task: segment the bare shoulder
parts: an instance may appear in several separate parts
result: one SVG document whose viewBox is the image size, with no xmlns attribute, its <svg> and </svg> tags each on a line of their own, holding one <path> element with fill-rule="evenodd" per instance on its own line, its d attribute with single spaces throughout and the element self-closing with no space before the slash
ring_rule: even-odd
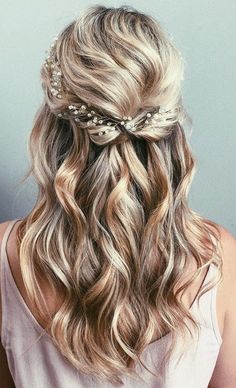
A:
<svg viewBox="0 0 236 388">
<path fill-rule="evenodd" d="M 218 229 L 220 233 L 220 239 L 222 254 L 222 276 L 221 293 L 218 300 L 222 303 L 224 310 L 224 322 L 222 338 L 222 342 L 214 371 L 208 388 L 219 388 L 224 387 L 231 388 L 236 387 L 236 323 L 236 253 L 236 238 L 228 229 L 218 224 Z"/>
<path fill-rule="evenodd" d="M 225 281 L 232 279 L 234 275 L 235 277 L 236 271 L 236 233 L 235 231 L 235 236 L 225 227 L 223 225 L 214 223 L 219 233 L 220 238 L 221 254 L 223 265 L 223 274 Z M 227 282 L 227 287 L 231 287 L 235 285 L 228 281 L 224 283 L 226 284 Z M 216 230 L 211 227 L 212 231 Z"/>
<path fill-rule="evenodd" d="M 234 312 L 236 305 L 236 281 L 235 283 L 236 275 L 236 237 L 225 227 L 219 224 L 216 224 L 220 234 L 221 253 L 222 261 L 222 296 L 224 301 L 225 311 L 225 319 L 229 312 L 230 310 L 232 315 L 232 306 Z"/>
<path fill-rule="evenodd" d="M 236 234 L 235 236 L 225 227 L 219 224 L 217 224 L 218 229 L 220 232 L 221 238 L 223 245 L 224 248 L 228 250 L 229 249 L 231 248 L 235 249 L 236 245 Z"/>
<path fill-rule="evenodd" d="M 231 294 L 230 290 L 231 291 L 236 291 L 236 281 L 235 283 L 236 275 L 236 237 L 226 228 L 221 225 L 218 224 L 218 228 L 220 232 L 220 238 L 222 249 L 223 270 L 223 274 L 224 284 L 226 288 L 229 292 L 229 297 Z M 230 303 L 231 302 L 231 298 L 229 298 L 228 302 Z"/>
</svg>

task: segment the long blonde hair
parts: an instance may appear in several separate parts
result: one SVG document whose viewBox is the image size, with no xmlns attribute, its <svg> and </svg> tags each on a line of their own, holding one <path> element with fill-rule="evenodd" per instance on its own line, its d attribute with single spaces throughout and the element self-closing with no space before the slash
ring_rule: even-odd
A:
<svg viewBox="0 0 236 388">
<path fill-rule="evenodd" d="M 42 82 L 45 98 L 35 117 L 34 125 L 29 137 L 31 165 L 26 177 L 33 173 L 38 185 L 38 198 L 32 210 L 21 222 L 17 231 L 17 243 L 23 280 L 30 300 L 47 322 L 53 340 L 65 357 L 80 371 L 120 385 L 123 374 L 135 376 L 134 366 L 156 331 L 160 336 L 169 331 L 172 336 L 170 352 L 174 347 L 177 336 L 191 332 L 188 322 L 196 328 L 197 324 L 179 297 L 211 262 L 221 270 L 221 258 L 213 241 L 219 241 L 217 226 L 188 207 L 187 197 L 196 164 L 183 127 L 190 119 L 182 105 L 181 86 L 184 70 L 183 59 L 171 40 L 154 18 L 127 6 L 112 9 L 97 5 L 89 8 L 63 30 L 56 41 L 55 51 L 61 67 L 64 94 L 59 98 L 51 93 L 50 75 L 44 65 L 41 70 Z M 131 138 L 127 132 L 111 132 L 101 136 L 95 136 L 95 128 L 98 132 L 104 125 L 82 127 L 79 122 L 57 116 L 69 104 L 76 104 L 81 101 L 108 115 L 120 119 L 125 115 L 135 117 L 146 113 L 151 108 L 164 105 L 183 107 L 171 124 L 166 122 L 151 129 L 148 124 L 142 129 L 136 128 Z M 54 291 L 63 293 L 63 303 L 53 317 L 49 314 L 39 281 L 40 277 L 46 279 Z M 197 268 L 190 280 L 177 287 L 190 262 L 195 262 Z"/>
</svg>

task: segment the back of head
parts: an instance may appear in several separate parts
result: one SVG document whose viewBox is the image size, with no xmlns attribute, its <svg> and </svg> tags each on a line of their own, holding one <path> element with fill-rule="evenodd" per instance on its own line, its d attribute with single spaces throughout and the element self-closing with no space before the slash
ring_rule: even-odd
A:
<svg viewBox="0 0 236 388">
<path fill-rule="evenodd" d="M 32 163 L 31 170 L 39 186 L 39 196 L 33 209 L 23 220 L 18 231 L 19 253 L 24 281 L 33 303 L 40 308 L 42 304 L 36 291 L 40 286 L 36 275 L 41 272 L 54 288 L 63 290 L 65 298 L 61 308 L 50 321 L 50 330 L 61 351 L 75 367 L 84 372 L 119 383 L 121 373 L 127 373 L 157 329 L 160 335 L 169 330 L 184 331 L 183 317 L 190 315 L 177 299 L 176 284 L 187 266 L 190 256 L 195 260 L 199 269 L 211 259 L 205 245 L 210 240 L 207 222 L 188 207 L 187 197 L 195 165 L 183 128 L 187 115 L 182 105 L 181 84 L 183 77 L 183 58 L 154 18 L 127 6 L 116 8 L 93 6 L 65 28 L 56 39 L 41 70 L 42 82 L 45 98 L 36 116 L 29 142 Z M 157 311 L 161 321 L 157 324 L 156 315 Z"/>
<path fill-rule="evenodd" d="M 74 119 L 74 109 L 69 111 L 68 107 L 87 107 L 84 111 L 85 115 L 92 111 L 121 120 L 125 117 L 130 117 L 133 125 L 132 139 L 137 138 L 148 140 L 155 140 L 167 136 L 171 133 L 171 127 L 183 118 L 183 111 L 181 106 L 180 85 L 183 74 L 183 62 L 180 54 L 166 37 L 157 23 L 150 17 L 133 10 L 129 7 L 113 8 L 107 8 L 100 6 L 90 8 L 89 12 L 83 14 L 60 34 L 54 45 L 42 71 L 43 86 L 45 91 L 47 105 L 53 113 L 61 115 L 63 118 Z M 86 127 L 86 134 L 95 144 L 111 144 L 122 142 L 129 137 L 127 132 L 110 131 L 101 136 L 97 136 L 108 127 L 103 123 L 96 122 L 96 130 L 93 126 L 94 122 L 90 120 Z M 169 120 L 157 121 L 156 126 L 145 123 L 146 114 L 155 108 L 164 106 L 171 109 L 172 114 Z M 86 125 L 81 119 L 77 126 Z M 58 77 L 59 71 L 61 75 L 58 81 Z"/>
</svg>

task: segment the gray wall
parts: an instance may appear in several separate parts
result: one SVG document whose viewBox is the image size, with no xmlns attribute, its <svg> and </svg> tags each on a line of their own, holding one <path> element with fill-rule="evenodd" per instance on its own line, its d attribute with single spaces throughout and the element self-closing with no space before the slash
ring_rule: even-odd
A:
<svg viewBox="0 0 236 388">
<path fill-rule="evenodd" d="M 190 192 L 189 200 L 193 209 L 205 216 L 223 225 L 236 235 L 236 174 L 235 170 L 236 120 L 235 98 L 236 76 L 236 23 L 236 2 L 232 0 L 221 1 L 185 0 L 178 1 L 171 0 L 142 2 L 144 1 L 131 1 L 127 3 L 118 1 L 104 1 L 100 3 L 108 6 L 131 5 L 142 11 L 155 15 L 174 38 L 174 42 L 181 51 L 186 64 L 186 70 L 183 91 L 185 105 L 193 120 L 193 131 L 190 138 L 191 147 L 198 160 L 197 170 Z M 27 139 L 32 126 L 33 117 L 42 99 L 39 71 L 53 37 L 84 8 L 97 2 L 66 0 L 68 1 L 45 1 L 9 0 L 1 3 L 1 17 L 0 34 L 1 52 L 0 56 L 1 74 L 0 96 L 1 100 L 0 159 L 0 222 L 24 216 L 31 208 L 34 202 L 36 192 L 33 180 L 29 180 L 23 185 L 18 184 L 28 166 Z"/>
</svg>

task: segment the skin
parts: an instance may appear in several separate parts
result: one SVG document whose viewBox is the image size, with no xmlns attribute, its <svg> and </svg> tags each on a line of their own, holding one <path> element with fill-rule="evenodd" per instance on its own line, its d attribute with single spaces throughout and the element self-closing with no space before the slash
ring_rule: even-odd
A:
<svg viewBox="0 0 236 388">
<path fill-rule="evenodd" d="M 221 235 L 221 239 L 223 250 L 223 281 L 217 286 L 216 305 L 216 311 L 220 333 L 223 340 L 220 350 L 215 368 L 210 382 L 207 388 L 236 388 L 236 292 L 236 240 L 230 232 L 222 226 L 218 225 Z M 16 284 L 26 303 L 41 326 L 45 328 L 47 322 L 42 322 L 37 315 L 37 312 L 33 310 L 27 297 L 20 271 L 19 263 L 16 252 L 15 235 L 19 221 L 12 230 L 7 243 L 7 251 L 9 262 Z M 8 367 L 6 355 L 4 348 L 0 344 L 0 380 L 2 388 L 10 388 L 15 387 Z M 42 284 L 44 294 L 48 302 L 49 309 L 52 313 L 58 310 L 60 302 L 60 297 L 53 295 L 47 284 Z M 203 273 L 201 278 L 196 279 L 196 281 L 186 293 L 183 298 L 183 302 L 188 306 L 190 306 L 196 295 L 206 273 Z M 4 233 L 10 221 L 0 223 L 0 244 Z M 1 302 L 0 304 L 0 331 L 1 329 Z"/>
</svg>

